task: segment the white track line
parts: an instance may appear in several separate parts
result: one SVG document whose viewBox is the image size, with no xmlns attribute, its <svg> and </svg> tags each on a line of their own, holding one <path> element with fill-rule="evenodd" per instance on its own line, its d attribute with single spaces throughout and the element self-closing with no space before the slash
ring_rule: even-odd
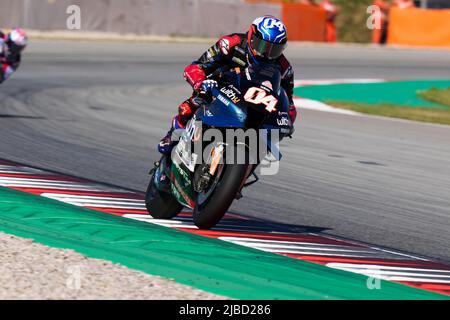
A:
<svg viewBox="0 0 450 320">
<path fill-rule="evenodd" d="M 343 247 L 343 245 L 329 244 L 323 244 L 319 243 L 307 242 L 296 241 L 295 239 L 290 241 L 282 240 L 260 239 L 255 238 L 239 237 L 221 237 L 219 238 L 225 241 L 242 241 L 252 243 L 250 242 L 259 243 L 263 243 L 272 244 L 270 243 L 279 244 L 305 244 L 323 247 Z M 345 247 L 356 248 L 365 248 L 367 247 L 362 247 L 349 245 Z"/>
<path fill-rule="evenodd" d="M 319 101 L 315 100 L 300 98 L 294 98 L 294 103 L 296 107 L 297 108 L 302 109 L 306 109 L 325 112 L 335 113 L 348 115 L 355 116 L 361 116 L 361 114 L 353 111 L 342 109 L 336 108 Z"/>
<path fill-rule="evenodd" d="M 104 189 L 100 189 L 96 188 L 79 186 L 57 185 L 44 185 L 40 184 L 20 183 L 10 183 L 0 182 L 0 186 L 9 187 L 23 188 L 38 189 L 50 189 L 61 190 L 82 191 L 103 192 L 106 190 Z"/>
<path fill-rule="evenodd" d="M 99 196 L 87 195 L 76 195 L 60 193 L 44 193 L 40 195 L 47 197 L 57 199 L 62 198 L 60 199 L 86 200 L 90 200 L 111 201 L 118 201 L 129 202 L 144 203 L 143 199 L 128 198 L 120 197 Z"/>
<path fill-rule="evenodd" d="M 56 194 L 43 193 L 41 196 L 64 202 L 79 203 L 90 203 L 94 204 L 94 203 L 106 205 L 126 205 L 124 206 L 135 205 L 143 206 L 145 205 L 143 200 L 134 199 L 118 198 L 97 197 L 89 196 L 68 196 L 60 194 L 56 195 Z"/>
<path fill-rule="evenodd" d="M 145 222 L 152 223 L 167 227 L 175 228 L 198 229 L 192 221 L 191 219 L 188 220 L 184 218 L 176 218 L 172 220 L 162 220 L 154 219 L 150 216 L 141 215 L 137 214 L 124 214 L 123 217 Z M 257 231 L 266 230 L 268 227 L 253 226 L 243 225 L 238 222 L 234 223 L 230 223 L 225 220 L 218 223 L 218 225 L 213 229 L 216 231 L 234 231 L 238 232 L 249 231 Z"/>
<path fill-rule="evenodd" d="M 375 253 L 371 251 L 357 250 L 353 250 L 341 248 L 341 249 L 336 248 L 332 249 L 328 248 L 313 247 L 307 246 L 294 246 L 286 247 L 288 246 L 265 245 L 258 245 L 250 244 L 245 242 L 233 241 L 233 243 L 249 247 L 260 249 L 265 251 L 278 252 L 287 252 L 291 253 L 302 252 L 311 252 L 309 251 L 317 252 L 321 252 L 325 254 L 336 254 L 343 253 L 358 254 L 369 255 L 373 256 Z"/>
<path fill-rule="evenodd" d="M 301 98 L 294 98 L 294 101 L 296 108 L 313 110 L 325 112 L 335 113 L 356 116 L 361 116 L 361 114 L 353 111 L 342 109 L 336 108 L 330 105 L 324 103 L 320 101 L 316 100 Z M 311 80 L 296 80 L 294 85 L 295 87 L 316 86 L 322 86 L 340 84 L 359 84 L 382 83 L 387 81 L 383 79 L 375 79 L 369 78 L 367 79 L 333 79 Z"/>
<path fill-rule="evenodd" d="M 220 237 L 219 239 L 226 241 L 233 242 L 245 243 L 249 245 L 257 247 L 278 248 L 302 248 L 306 247 L 311 248 L 317 247 L 317 250 L 328 250 L 362 252 L 374 252 L 374 250 L 367 251 L 368 248 L 363 247 L 359 247 L 339 245 L 320 244 L 314 243 L 305 242 L 289 241 L 267 240 L 247 238 L 231 237 Z"/>
<path fill-rule="evenodd" d="M 0 185 L 10 187 L 25 187 L 47 189 L 57 189 L 62 190 L 66 189 L 69 190 L 92 191 L 115 192 L 119 191 L 122 192 L 126 192 L 119 189 L 109 188 L 99 184 L 93 184 L 77 182 L 69 181 L 57 180 L 35 179 L 26 178 L 10 177 L 6 177 L 0 176 Z"/>
<path fill-rule="evenodd" d="M 145 205 L 124 205 L 120 204 L 116 205 L 110 204 L 95 203 L 87 202 L 79 202 L 65 201 L 65 203 L 81 207 L 97 208 L 102 209 L 111 209 L 132 210 L 145 210 Z"/>
<path fill-rule="evenodd" d="M 383 268 L 382 264 L 378 266 L 379 270 L 373 269 L 366 269 L 356 268 L 351 264 L 347 267 L 336 267 L 334 263 L 330 263 L 325 266 L 337 269 L 355 273 L 362 274 L 366 276 L 379 278 L 386 279 L 392 281 L 409 281 L 416 282 L 439 283 L 450 283 L 450 275 L 446 274 L 428 274 L 420 271 L 414 272 L 387 271 L 380 270 Z"/>
<path fill-rule="evenodd" d="M 364 269 L 387 270 L 408 271 L 432 272 L 438 273 L 445 273 L 450 275 L 450 270 L 431 269 L 419 268 L 404 267 L 398 266 L 393 266 L 373 265 L 363 264 L 341 263 L 330 263 L 328 264 L 330 267 L 339 268 L 343 268 L 350 267 L 356 269 Z"/>
<path fill-rule="evenodd" d="M 0 165 L 0 173 L 18 173 L 33 174 L 46 174 L 48 175 L 49 173 L 38 169 L 34 169 L 20 166 L 14 166 L 4 165 Z"/>
<path fill-rule="evenodd" d="M 378 258 L 372 254 L 360 254 L 356 253 L 354 254 L 350 253 L 330 252 L 322 252 L 303 250 L 278 250 L 263 248 L 257 248 L 249 246 L 246 246 L 263 251 L 274 253 L 295 254 L 299 255 L 318 256 L 336 257 L 353 258 Z M 245 246 L 246 245 L 240 244 L 237 245 L 241 245 Z"/>
<path fill-rule="evenodd" d="M 376 250 L 387 254 L 394 255 L 398 258 L 402 257 L 402 258 L 410 260 L 425 261 L 429 261 L 431 260 L 427 259 L 413 255 L 399 252 L 395 251 L 368 245 L 369 244 L 363 244 L 364 246 L 369 247 L 374 250 Z M 327 234 L 323 234 L 322 237 L 332 240 L 337 241 L 344 241 L 353 244 L 357 245 L 361 245 L 362 244 L 355 241 L 354 241 L 346 239 L 345 240 L 337 238 Z M 312 233 L 311 233 L 311 235 L 316 235 Z"/>
</svg>

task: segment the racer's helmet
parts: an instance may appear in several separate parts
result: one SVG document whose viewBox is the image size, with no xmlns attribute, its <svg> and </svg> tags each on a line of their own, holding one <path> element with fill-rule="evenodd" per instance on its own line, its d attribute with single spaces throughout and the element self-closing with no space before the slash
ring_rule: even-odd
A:
<svg viewBox="0 0 450 320">
<path fill-rule="evenodd" d="M 281 56 L 287 46 L 287 41 L 288 41 L 286 28 L 281 20 L 273 16 L 263 16 L 254 20 L 250 27 L 248 34 L 248 45 L 251 53 L 254 58 L 267 59 L 272 60 Z"/>
<path fill-rule="evenodd" d="M 7 35 L 6 42 L 10 52 L 14 55 L 19 54 L 24 50 L 28 43 L 28 38 L 24 30 L 19 28 L 15 28 L 17 29 L 14 29 Z"/>
</svg>

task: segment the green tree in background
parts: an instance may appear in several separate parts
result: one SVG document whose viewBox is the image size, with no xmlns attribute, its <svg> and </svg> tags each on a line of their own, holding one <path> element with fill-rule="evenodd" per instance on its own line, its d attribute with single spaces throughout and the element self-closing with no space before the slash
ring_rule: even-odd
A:
<svg viewBox="0 0 450 320">
<path fill-rule="evenodd" d="M 335 0 L 334 3 L 339 7 L 340 13 L 336 20 L 336 24 L 338 35 L 338 41 L 345 42 L 356 42 L 363 43 L 371 41 L 371 30 L 368 29 L 366 23 L 369 16 L 367 13 L 367 7 L 374 2 L 370 0 Z"/>
</svg>

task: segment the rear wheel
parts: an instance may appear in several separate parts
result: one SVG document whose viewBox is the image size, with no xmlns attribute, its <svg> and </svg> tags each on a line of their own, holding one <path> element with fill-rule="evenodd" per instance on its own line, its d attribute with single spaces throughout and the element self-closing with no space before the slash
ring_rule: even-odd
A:
<svg viewBox="0 0 450 320">
<path fill-rule="evenodd" d="M 183 208 L 183 206 L 177 201 L 175 197 L 168 193 L 158 190 L 155 185 L 155 172 L 151 179 L 148 187 L 146 193 L 145 202 L 147 210 L 152 217 L 156 219 L 171 219 L 175 217 L 180 213 Z"/>
<path fill-rule="evenodd" d="M 244 164 L 227 164 L 223 166 L 221 176 L 218 177 L 218 181 L 214 182 L 210 188 L 205 192 L 198 195 L 196 208 L 194 210 L 193 215 L 193 219 L 196 226 L 201 229 L 209 229 L 215 226 L 223 217 L 235 199 L 241 187 L 244 178 L 247 172 L 248 165 Z"/>
</svg>

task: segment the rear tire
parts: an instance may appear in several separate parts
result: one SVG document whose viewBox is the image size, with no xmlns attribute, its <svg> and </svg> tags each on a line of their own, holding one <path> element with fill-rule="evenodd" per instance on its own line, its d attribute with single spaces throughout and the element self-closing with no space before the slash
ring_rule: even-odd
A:
<svg viewBox="0 0 450 320">
<path fill-rule="evenodd" d="M 154 183 L 154 179 L 155 175 L 153 174 L 146 192 L 145 202 L 147 210 L 152 217 L 156 219 L 172 219 L 178 215 L 182 211 L 183 207 L 176 199 L 175 197 L 168 193 L 162 192 L 157 189 Z"/>
<path fill-rule="evenodd" d="M 248 165 L 242 164 L 235 164 L 231 165 L 226 165 L 223 174 L 222 178 L 209 198 L 201 205 L 197 205 L 193 213 L 193 220 L 196 226 L 201 229 L 209 229 L 215 226 L 223 217 L 231 205 L 240 189 L 243 180 L 247 171 Z"/>
</svg>

